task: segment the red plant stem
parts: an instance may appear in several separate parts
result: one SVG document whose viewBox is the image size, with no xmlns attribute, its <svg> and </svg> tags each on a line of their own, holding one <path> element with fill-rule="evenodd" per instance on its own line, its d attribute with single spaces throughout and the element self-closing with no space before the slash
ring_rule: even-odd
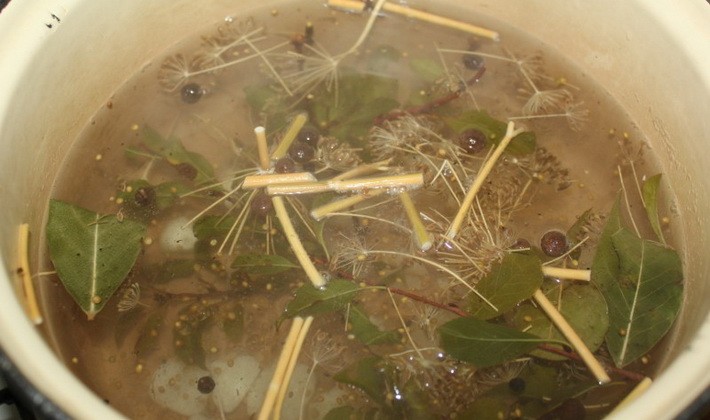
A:
<svg viewBox="0 0 710 420">
<path fill-rule="evenodd" d="M 431 300 L 427 298 L 405 290 L 397 288 L 389 287 L 387 288 L 393 293 L 407 297 L 413 300 L 421 302 L 447 311 L 451 312 L 459 316 L 463 317 L 470 316 L 467 312 L 455 306 L 448 305 L 438 302 Z"/>
<path fill-rule="evenodd" d="M 568 352 L 562 349 L 557 348 L 546 344 L 541 344 L 537 346 L 541 350 L 560 355 L 576 361 L 582 361 L 581 357 L 576 353 L 572 352 Z M 640 374 L 622 369 L 617 368 L 612 366 L 604 365 L 605 369 L 610 372 L 631 380 L 639 382 L 645 378 L 645 376 Z"/>
<path fill-rule="evenodd" d="M 374 283 L 359 279 L 360 280 L 355 280 L 352 276 L 345 272 L 341 271 L 337 273 L 338 277 L 354 281 L 359 281 L 371 287 L 385 287 L 390 291 L 395 294 L 407 297 L 413 300 L 433 306 L 453 313 L 459 316 L 465 317 L 470 315 L 467 312 L 461 309 L 456 306 L 450 305 L 432 300 L 412 292 L 393 287 L 384 286 L 380 286 Z"/>
<path fill-rule="evenodd" d="M 409 108 L 405 110 L 392 111 L 386 114 L 377 117 L 374 121 L 374 125 L 379 125 L 386 121 L 389 121 L 397 119 L 407 115 L 419 115 L 428 113 L 441 106 L 445 105 L 461 96 L 465 90 L 465 88 L 461 88 L 444 96 L 419 106 Z M 486 68 L 482 66 L 473 77 L 466 81 L 466 86 L 469 86 L 479 81 L 485 72 Z"/>
<path fill-rule="evenodd" d="M 412 292 L 397 288 L 384 286 L 393 293 L 407 297 L 413 300 L 439 308 L 450 312 L 462 317 L 467 317 L 471 315 L 464 310 L 456 306 L 448 305 L 443 303 L 437 302 Z M 581 356 L 574 352 L 569 352 L 547 344 L 540 344 L 537 348 L 541 350 L 560 355 L 571 360 L 582 362 Z M 644 375 L 612 366 L 604 365 L 605 370 L 627 379 L 638 382 L 644 379 Z M 345 272 L 338 272 L 337 275 L 342 278 L 356 281 L 352 276 Z M 358 280 L 369 286 L 377 287 L 377 285 L 363 280 Z"/>
</svg>

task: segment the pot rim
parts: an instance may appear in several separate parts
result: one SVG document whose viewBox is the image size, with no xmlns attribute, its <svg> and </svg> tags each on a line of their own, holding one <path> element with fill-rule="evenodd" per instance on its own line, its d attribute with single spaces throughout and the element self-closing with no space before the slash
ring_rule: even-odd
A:
<svg viewBox="0 0 710 420">
<path fill-rule="evenodd" d="M 20 372 L 31 380 L 38 390 L 72 417 L 83 417 L 118 418 L 123 417 L 94 394 L 65 367 L 27 319 L 13 289 L 9 273 L 14 271 L 0 260 L 0 272 L 9 274 L 0 276 L 0 301 L 5 302 L 0 323 L 0 343 Z M 637 418 L 643 413 L 661 413 L 669 417 L 675 416 L 707 390 L 710 383 L 710 359 L 707 351 L 710 347 L 710 315 L 706 314 L 703 324 L 689 344 L 663 372 L 654 385 L 638 400 L 613 414 L 612 418 Z M 10 2 L 0 15 L 0 57 L 13 57 L 12 63 L 0 62 L 0 72 L 4 79 L 0 87 L 0 116 L 4 116 L 12 104 L 9 99 L 16 93 L 15 87 L 22 77 L 23 72 L 31 63 L 35 53 L 41 50 L 45 38 L 50 35 L 41 21 L 46 20 L 46 10 L 72 10 L 86 0 L 44 0 L 40 15 L 37 5 L 24 2 Z M 700 72 L 698 77 L 705 83 L 697 88 L 710 93 L 710 72 L 700 70 L 710 68 L 710 43 L 706 42 L 710 35 L 707 24 L 710 19 L 710 6 L 701 0 L 679 2 L 673 0 L 637 1 L 637 5 L 649 13 L 663 28 L 685 58 Z M 56 369 L 37 369 L 38 360 L 48 361 L 41 364 L 53 364 Z M 692 384 L 689 388 L 678 389 L 677 383 Z M 0 117 L 0 132 L 7 121 Z"/>
</svg>

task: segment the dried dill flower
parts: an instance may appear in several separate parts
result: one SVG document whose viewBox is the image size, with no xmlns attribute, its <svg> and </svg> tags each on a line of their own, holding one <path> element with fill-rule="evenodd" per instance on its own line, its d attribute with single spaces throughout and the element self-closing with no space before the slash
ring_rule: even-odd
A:
<svg viewBox="0 0 710 420">
<path fill-rule="evenodd" d="M 363 149 L 353 148 L 345 143 L 341 142 L 334 138 L 326 137 L 321 140 L 316 153 L 316 159 L 322 163 L 327 168 L 343 171 L 351 169 L 359 165 L 362 161 L 359 152 Z"/>
<path fill-rule="evenodd" d="M 395 365 L 396 369 L 391 378 L 393 385 L 400 389 L 404 388 L 408 384 L 415 384 L 418 389 L 422 390 L 427 400 L 427 406 L 430 413 L 446 418 L 462 411 L 477 397 L 481 394 L 481 389 L 476 382 L 476 367 L 445 357 L 441 357 L 437 360 L 423 359 L 409 354 L 405 355 L 392 355 L 387 358 Z"/>
<path fill-rule="evenodd" d="M 511 159 L 509 162 L 516 166 L 521 170 L 525 172 L 527 176 L 536 181 L 557 185 L 557 190 L 563 190 L 567 188 L 571 185 L 572 181 L 569 177 L 569 170 L 563 167 L 560 161 L 544 147 L 538 147 L 533 154 L 520 158 Z"/>
<path fill-rule="evenodd" d="M 140 287 L 139 283 L 133 283 L 126 288 L 124 292 L 122 297 L 118 303 L 117 306 L 119 312 L 125 312 L 129 311 L 133 309 L 139 304 L 141 293 Z"/>
</svg>

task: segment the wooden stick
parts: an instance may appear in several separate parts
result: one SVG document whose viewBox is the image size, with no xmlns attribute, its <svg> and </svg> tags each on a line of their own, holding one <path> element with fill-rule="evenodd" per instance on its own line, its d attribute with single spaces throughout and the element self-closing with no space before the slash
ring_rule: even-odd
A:
<svg viewBox="0 0 710 420">
<path fill-rule="evenodd" d="M 496 148 L 493 153 L 485 163 L 478 173 L 473 184 L 467 193 L 458 212 L 445 235 L 445 238 L 452 240 L 454 239 L 466 218 L 468 211 L 474 200 L 477 193 L 482 186 L 486 178 L 492 170 L 495 164 L 506 148 L 512 139 L 523 131 L 522 129 L 515 129 L 513 122 L 509 122 L 507 126 L 506 133 L 504 137 Z"/>
<path fill-rule="evenodd" d="M 282 197 L 273 197 L 272 202 L 274 209 L 284 231 L 286 237 L 301 266 L 312 283 L 314 287 L 319 288 L 323 287 L 326 283 L 319 271 L 316 268 L 307 253 L 299 237 L 294 228 L 287 211 Z"/>
<path fill-rule="evenodd" d="M 612 381 L 601 364 L 597 360 L 585 344 L 560 313 L 539 288 L 533 295 L 536 302 L 552 321 L 558 329 L 566 338 L 572 346 L 577 352 L 600 384 L 605 384 Z"/>
<path fill-rule="evenodd" d="M 256 136 L 258 153 L 259 157 L 260 165 L 261 170 L 266 171 L 270 169 L 270 159 L 268 153 L 268 148 L 265 130 L 264 126 L 259 126 L 253 129 Z"/>
<path fill-rule="evenodd" d="M 542 266 L 542 271 L 544 276 L 549 277 L 553 277 L 571 280 L 590 281 L 591 277 L 591 270 L 578 269 L 560 268 L 556 267 Z"/>
<path fill-rule="evenodd" d="M 291 145 L 307 121 L 308 117 L 306 113 L 299 113 L 294 119 L 284 135 L 276 149 L 271 155 L 271 159 L 274 160 L 280 159 L 286 155 Z"/>
<path fill-rule="evenodd" d="M 276 420 L 280 419 L 283 402 L 291 380 L 292 375 L 294 370 L 304 342 L 314 318 L 312 316 L 308 316 L 305 321 L 299 332 L 294 349 L 292 350 L 288 365 L 274 406 L 274 417 Z"/>
<path fill-rule="evenodd" d="M 330 180 L 315 182 L 277 185 L 267 186 L 267 194 L 272 195 L 309 194 L 330 191 L 342 192 L 361 191 L 365 191 L 374 189 L 417 188 L 422 186 L 424 182 L 423 176 L 420 172 L 415 174 L 395 175 L 383 177 L 362 178 L 347 180 Z"/>
<path fill-rule="evenodd" d="M 382 194 L 386 190 L 380 189 L 379 190 L 369 191 L 360 194 L 347 197 L 322 205 L 311 210 L 310 215 L 316 220 L 320 220 L 332 213 L 351 207 L 364 201 Z"/>
<path fill-rule="evenodd" d="M 304 321 L 302 317 L 295 317 L 292 322 L 287 338 L 276 365 L 275 371 L 270 382 L 258 416 L 258 420 L 266 420 L 271 413 L 282 383 L 285 376 L 287 367 Z"/>
<path fill-rule="evenodd" d="M 400 194 L 399 196 L 412 227 L 415 234 L 415 240 L 419 249 L 423 252 L 427 251 L 432 247 L 433 242 L 423 223 L 419 213 L 416 209 L 410 195 L 405 191 Z"/>
<path fill-rule="evenodd" d="M 358 166 L 348 171 L 342 173 L 330 179 L 333 181 L 351 179 L 358 176 L 368 175 L 379 171 L 383 171 L 389 169 L 387 165 L 391 162 L 392 158 L 390 158 L 385 160 L 368 164 Z"/>
<path fill-rule="evenodd" d="M 652 378 L 646 377 L 641 381 L 640 381 L 628 395 L 611 411 L 614 413 L 618 411 L 635 400 L 645 392 L 652 384 Z"/>
<path fill-rule="evenodd" d="M 22 279 L 23 288 L 27 312 L 30 319 L 35 325 L 39 325 L 44 321 L 40 311 L 30 272 L 29 259 L 29 226 L 26 222 L 19 226 L 18 245 L 18 249 L 20 274 Z"/>
<path fill-rule="evenodd" d="M 393 3 L 385 3 L 382 7 L 383 10 L 407 17 L 450 28 L 463 31 L 474 35 L 484 37 L 497 41 L 501 38 L 497 32 L 484 28 L 452 19 Z M 328 6 L 334 7 L 348 11 L 359 13 L 363 12 L 365 8 L 365 3 L 360 1 L 352 0 L 328 0 Z"/>
<path fill-rule="evenodd" d="M 297 173 L 288 173 L 282 174 L 278 173 L 272 174 L 266 174 L 252 175 L 245 177 L 241 187 L 244 189 L 255 189 L 264 187 L 275 184 L 287 184 L 307 182 L 309 183 L 314 182 L 318 182 L 314 175 L 309 172 L 299 172 Z"/>
</svg>

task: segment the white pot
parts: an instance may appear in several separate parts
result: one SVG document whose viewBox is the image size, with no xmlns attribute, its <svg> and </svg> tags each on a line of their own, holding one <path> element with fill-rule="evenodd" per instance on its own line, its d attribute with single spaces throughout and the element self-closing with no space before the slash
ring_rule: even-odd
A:
<svg viewBox="0 0 710 420">
<path fill-rule="evenodd" d="M 191 29 L 216 21 L 229 14 L 268 2 L 264 0 L 148 0 L 43 0 L 27 1 L 13 0 L 0 15 L 0 219 L 0 244 L 2 255 L 0 277 L 0 344 L 21 373 L 45 395 L 73 418 L 109 419 L 120 416 L 70 374 L 30 323 L 18 301 L 15 289 L 17 225 L 28 221 L 33 232 L 39 232 L 52 182 L 65 152 L 92 115 L 132 73 Z M 618 414 L 618 418 L 671 418 L 690 404 L 710 383 L 710 272 L 710 190 L 710 6 L 704 0 L 495 0 L 469 0 L 465 6 L 458 0 L 417 1 L 430 8 L 469 7 L 504 20 L 546 42 L 582 67 L 621 103 L 649 140 L 661 160 L 665 176 L 674 190 L 681 215 L 680 229 L 688 243 L 683 255 L 687 277 L 686 303 L 673 337 L 676 347 L 665 363 L 665 370 L 643 396 Z"/>
</svg>

